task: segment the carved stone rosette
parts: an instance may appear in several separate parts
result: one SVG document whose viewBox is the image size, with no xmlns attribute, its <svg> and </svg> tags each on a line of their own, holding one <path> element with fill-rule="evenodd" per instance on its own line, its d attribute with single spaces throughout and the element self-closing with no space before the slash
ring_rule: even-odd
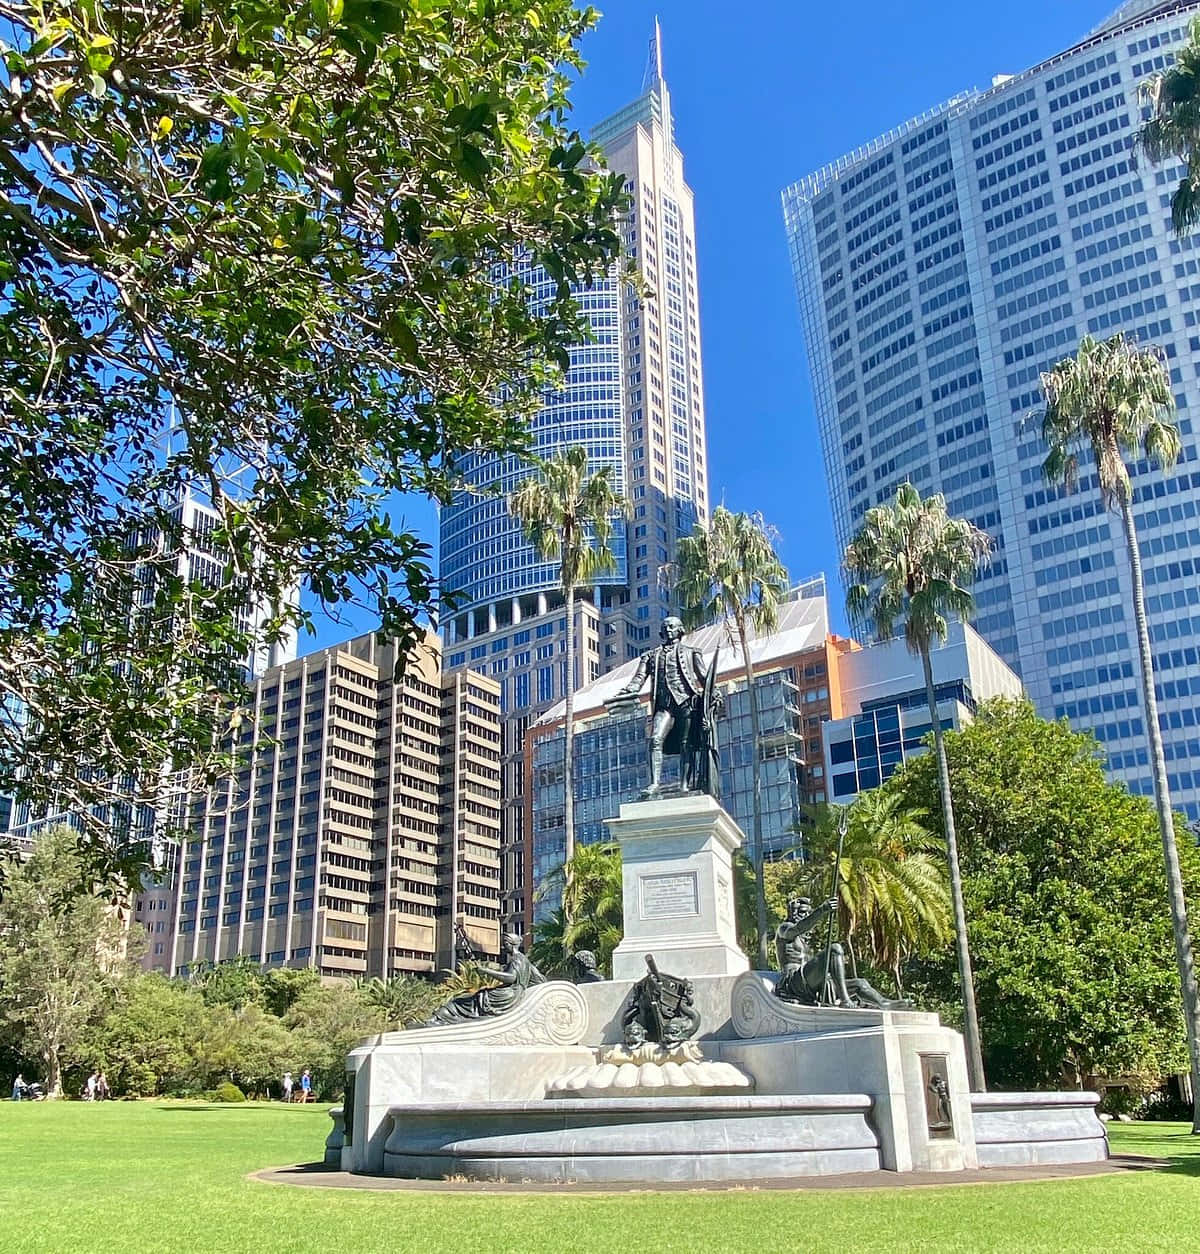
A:
<svg viewBox="0 0 1200 1254">
<path fill-rule="evenodd" d="M 731 996 L 731 1020 L 735 1031 L 740 1038 L 747 1039 L 784 1034 L 804 1030 L 797 1018 L 786 1014 L 788 1007 L 774 996 L 766 978 L 755 972 L 744 972 L 735 982 Z"/>
</svg>

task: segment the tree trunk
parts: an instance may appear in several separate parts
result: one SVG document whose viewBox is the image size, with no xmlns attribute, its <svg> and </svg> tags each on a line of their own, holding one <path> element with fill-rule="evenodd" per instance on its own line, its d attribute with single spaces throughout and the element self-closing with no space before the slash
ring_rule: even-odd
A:
<svg viewBox="0 0 1200 1254">
<path fill-rule="evenodd" d="M 1190 1063 L 1193 1103 L 1193 1134 L 1200 1134 L 1200 1002 L 1198 998 L 1193 949 L 1188 925 L 1186 903 L 1175 835 L 1154 683 L 1153 665 L 1145 609 L 1143 580 L 1131 494 L 1122 497 L 1121 509 L 1129 557 L 1145 716 L 1150 750 L 1156 806 L 1161 835 Z"/>
<path fill-rule="evenodd" d="M 748 695 L 751 727 L 753 814 L 753 840 L 756 894 L 756 915 L 758 934 L 758 961 L 760 970 L 770 970 L 767 916 L 765 894 L 764 857 L 762 822 L 760 746 L 760 723 L 752 660 L 744 624 L 739 621 L 738 626 Z"/>
<path fill-rule="evenodd" d="M 575 846 L 573 804 L 573 728 L 575 675 L 574 670 L 575 636 L 574 610 L 575 602 L 575 591 L 573 585 L 566 588 L 566 668 L 564 738 L 564 815 L 565 863 L 569 874 Z"/>
<path fill-rule="evenodd" d="M 956 954 L 963 1002 L 966 1056 L 971 1091 L 984 1092 L 986 1087 L 969 949 L 948 766 L 937 705 L 929 648 L 921 649 L 929 711 L 933 732 L 946 840 L 954 918 Z"/>
<path fill-rule="evenodd" d="M 48 1099 L 59 1099 L 62 1095 L 62 1082 L 57 1045 L 47 1044 L 43 1050 L 46 1078 L 46 1095 Z"/>
</svg>

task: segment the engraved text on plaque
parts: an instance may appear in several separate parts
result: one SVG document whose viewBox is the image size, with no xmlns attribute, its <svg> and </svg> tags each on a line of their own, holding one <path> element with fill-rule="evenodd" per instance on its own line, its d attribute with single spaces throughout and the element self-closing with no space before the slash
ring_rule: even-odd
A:
<svg viewBox="0 0 1200 1254">
<path fill-rule="evenodd" d="M 698 876 L 695 871 L 641 876 L 639 882 L 641 905 L 641 917 L 645 919 L 693 916 L 699 914 Z"/>
</svg>

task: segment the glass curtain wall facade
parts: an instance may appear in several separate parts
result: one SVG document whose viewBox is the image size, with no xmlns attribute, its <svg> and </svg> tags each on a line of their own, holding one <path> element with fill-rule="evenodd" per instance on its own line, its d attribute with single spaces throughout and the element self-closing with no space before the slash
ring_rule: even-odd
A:
<svg viewBox="0 0 1200 1254">
<path fill-rule="evenodd" d="M 1130 586 L 1120 521 L 1100 504 L 1093 472 L 1072 495 L 1046 484 L 1042 475 L 1039 372 L 1074 351 L 1081 337 L 1124 333 L 1164 349 L 1175 391 L 1184 455 L 1170 476 L 1141 464 L 1133 467 L 1152 641 L 1173 800 L 1194 818 L 1200 815 L 1200 653 L 1200 478 L 1194 422 L 1200 398 L 1195 361 L 1200 347 L 1200 237 L 1174 239 L 1168 203 L 1181 169 L 1153 169 L 1134 160 L 1133 139 L 1142 118 L 1138 85 L 1171 62 L 1200 3 L 1128 4 L 1078 45 L 1023 73 L 941 104 L 785 190 L 783 204 L 838 544 L 846 545 L 868 508 L 891 497 L 900 481 L 945 494 L 951 513 L 968 517 L 992 534 L 997 553 L 977 584 L 977 628 L 1022 680 L 1041 713 L 1093 730 L 1104 745 L 1112 773 L 1143 795 L 1152 791 L 1141 712 Z"/>
<path fill-rule="evenodd" d="M 615 484 L 630 503 L 630 516 L 616 525 L 613 539 L 616 567 L 578 595 L 576 685 L 584 685 L 636 655 L 650 642 L 671 606 L 669 569 L 678 539 L 707 517 L 707 469 L 700 348 L 694 207 L 677 144 L 656 32 L 641 95 L 595 129 L 591 138 L 603 148 L 609 168 L 624 175 L 632 211 L 621 225 L 627 256 L 642 273 L 644 297 L 613 276 L 576 296 L 594 332 L 591 340 L 570 350 L 571 366 L 561 391 L 548 392 L 531 426 L 535 452 L 544 458 L 575 444 L 587 449 L 591 468 L 610 466 Z M 520 932 L 526 918 L 525 734 L 532 721 L 564 697 L 566 689 L 565 616 L 556 563 L 541 562 L 509 515 L 504 498 L 528 472 L 527 464 L 513 458 L 482 457 L 466 463 L 467 488 L 441 513 L 441 583 L 459 597 L 443 628 L 447 667 L 481 669 L 500 684 L 504 722 L 502 778 L 504 918 Z M 538 269 L 519 261 L 496 271 L 496 282 L 523 281 L 535 306 L 549 296 L 548 280 Z"/>
<path fill-rule="evenodd" d="M 860 792 L 875 788 L 888 779 L 908 759 L 929 752 L 927 738 L 933 729 L 929 716 L 926 694 L 922 691 L 864 707 L 861 713 L 839 722 L 837 735 L 829 729 L 829 782 L 832 802 L 847 805 Z M 965 684 L 958 682 L 938 686 L 936 690 L 937 705 L 942 731 L 960 728 L 976 707 Z"/>
<path fill-rule="evenodd" d="M 519 604 L 514 611 L 513 599 L 558 588 L 558 564 L 540 559 L 507 509 L 506 497 L 529 473 L 529 463 L 517 457 L 473 453 L 462 460 L 465 485 L 442 514 L 440 522 L 440 566 L 442 583 L 455 590 L 464 606 L 454 622 L 454 639 L 463 640 L 523 616 Z M 586 449 L 590 471 L 608 468 L 619 491 L 625 492 L 625 438 L 622 403 L 621 337 L 619 331 L 620 281 L 614 276 L 575 296 L 590 325 L 593 341 L 570 348 L 570 366 L 560 391 L 547 392 L 531 424 L 532 452 L 544 460 L 577 445 Z M 540 267 L 518 263 L 496 268 L 497 285 L 519 282 L 528 292 L 531 309 L 541 315 L 557 285 Z M 611 544 L 616 558 L 615 569 L 598 577 L 597 586 L 626 586 L 625 520 L 617 520 Z"/>
<path fill-rule="evenodd" d="M 616 817 L 622 804 L 635 801 L 648 781 L 646 711 L 598 719 L 577 730 L 574 771 L 577 842 L 588 844 L 608 839 L 605 820 Z M 801 801 L 813 800 L 803 766 L 803 698 L 789 669 L 756 677 L 762 736 L 761 790 L 764 844 L 770 859 L 795 846 L 799 838 L 793 830 Z M 563 864 L 563 733 L 561 729 L 532 743 L 533 882 L 544 887 L 533 904 L 533 920 L 539 921 L 555 911 L 561 902 L 554 875 Z M 744 684 L 727 692 L 726 714 L 719 726 L 722 803 L 750 840 L 753 826 L 752 744 L 748 695 Z M 672 754 L 664 763 L 664 786 L 677 783 L 678 761 Z"/>
</svg>

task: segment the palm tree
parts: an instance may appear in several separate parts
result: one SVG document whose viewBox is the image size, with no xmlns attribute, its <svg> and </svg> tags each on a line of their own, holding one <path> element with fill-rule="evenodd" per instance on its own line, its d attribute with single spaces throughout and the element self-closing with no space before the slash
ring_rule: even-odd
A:
<svg viewBox="0 0 1200 1254">
<path fill-rule="evenodd" d="M 1119 334 L 1103 342 L 1085 336 L 1075 357 L 1064 359 L 1040 377 L 1046 401 L 1042 434 L 1049 450 L 1042 469 L 1047 479 L 1071 489 L 1077 484 L 1080 453 L 1093 457 L 1102 502 L 1121 516 L 1130 568 L 1133 611 L 1141 669 L 1144 709 L 1190 1055 L 1195 1108 L 1193 1131 L 1200 1132 L 1200 1006 L 1158 714 L 1144 596 L 1142 569 L 1133 509 L 1134 491 L 1125 455 L 1152 461 L 1165 470 L 1174 464 L 1182 449 L 1178 429 L 1166 419 L 1174 407 L 1169 375 L 1158 348 L 1136 346 Z"/>
<path fill-rule="evenodd" d="M 901 963 L 914 952 L 930 952 L 943 946 L 952 936 L 952 910 L 943 859 L 936 854 L 934 839 L 922 823 L 923 812 L 907 809 L 902 797 L 877 788 L 860 794 L 849 808 L 835 894 L 839 899 L 839 927 L 853 958 L 862 957 L 878 968 L 891 971 L 902 996 Z M 810 860 L 792 864 L 797 870 L 793 886 L 818 901 L 829 895 L 829 878 L 838 841 L 837 827 L 841 806 L 819 806 L 814 825 L 805 833 Z"/>
<path fill-rule="evenodd" d="M 951 887 L 957 961 L 962 992 L 968 1069 L 973 1090 L 984 1091 L 985 1080 L 969 950 L 948 767 L 937 705 L 930 655 L 933 642 L 947 639 L 947 612 L 966 619 L 975 609 L 968 586 L 981 562 L 990 554 L 991 539 L 967 520 L 950 518 L 941 494 L 924 499 L 910 482 L 899 486 L 893 502 L 868 510 L 862 527 L 846 549 L 843 560 L 849 579 L 846 607 L 854 618 L 872 618 L 878 639 L 890 638 L 897 620 L 903 618 L 905 643 L 922 661 L 937 763 Z"/>
<path fill-rule="evenodd" d="M 401 1025 L 407 1022 L 425 1020 L 445 998 L 445 993 L 431 982 L 419 978 L 401 975 L 385 980 L 377 977 L 368 979 L 361 977 L 353 982 L 363 1003 L 385 1014 L 388 1025 Z"/>
<path fill-rule="evenodd" d="M 1200 26 L 1194 23 L 1191 32 L 1191 41 L 1180 49 L 1173 65 L 1144 84 L 1142 90 L 1150 105 L 1150 116 L 1139 132 L 1137 141 L 1153 163 L 1179 158 L 1186 164 L 1187 170 L 1173 195 L 1171 205 L 1173 226 L 1177 235 L 1185 235 L 1200 221 Z"/>
<path fill-rule="evenodd" d="M 763 873 L 764 858 L 761 802 L 760 721 L 750 649 L 751 630 L 759 636 L 776 630 L 779 602 L 787 592 L 787 575 L 775 552 L 772 534 L 760 515 L 734 514 L 721 505 L 714 510 L 708 525 L 698 524 L 692 534 L 678 542 L 676 598 L 683 608 L 684 625 L 693 628 L 723 618 L 731 641 L 740 647 L 749 701 L 752 740 L 753 824 L 753 857 L 756 879 L 759 963 L 762 968 L 768 967 L 767 918 Z"/>
<path fill-rule="evenodd" d="M 589 476 L 586 450 L 575 445 L 539 465 L 539 471 L 525 480 L 511 495 L 508 502 L 509 512 L 519 521 L 528 540 L 543 560 L 560 560 L 560 581 L 566 603 L 566 649 L 564 795 L 565 862 L 569 864 L 574 854 L 573 787 L 573 704 L 575 685 L 575 632 L 574 611 L 576 590 L 616 564 L 609 542 L 615 517 L 625 513 L 626 503 L 614 485 L 611 466 L 601 467 Z"/>
<path fill-rule="evenodd" d="M 548 892 L 553 885 L 562 887 L 563 907 L 535 926 L 531 958 L 545 974 L 565 974 L 571 971 L 571 955 L 584 948 L 595 953 L 599 969 L 610 971 L 612 952 L 623 936 L 623 917 L 622 865 L 619 844 L 605 841 L 577 847 L 572 859 L 550 875 L 539 888 L 539 893 Z"/>
</svg>

